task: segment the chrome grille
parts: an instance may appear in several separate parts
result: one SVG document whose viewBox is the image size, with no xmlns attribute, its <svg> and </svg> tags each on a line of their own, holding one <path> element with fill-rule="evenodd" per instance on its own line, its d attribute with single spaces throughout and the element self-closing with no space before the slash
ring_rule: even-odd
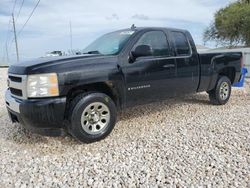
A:
<svg viewBox="0 0 250 188">
<path fill-rule="evenodd" d="M 25 75 L 8 74 L 8 86 L 10 90 L 12 96 L 13 96 L 17 98 L 23 99 L 27 99 L 26 84 L 27 80 L 27 76 Z"/>
</svg>

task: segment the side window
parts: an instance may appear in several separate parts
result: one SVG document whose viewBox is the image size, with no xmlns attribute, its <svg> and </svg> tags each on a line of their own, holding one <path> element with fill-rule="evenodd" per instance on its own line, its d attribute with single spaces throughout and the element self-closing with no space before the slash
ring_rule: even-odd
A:
<svg viewBox="0 0 250 188">
<path fill-rule="evenodd" d="M 170 51 L 166 35 L 161 31 L 150 31 L 146 33 L 139 39 L 139 40 L 134 47 L 134 50 L 137 46 L 142 45 L 148 45 L 152 48 L 153 52 L 153 56 L 168 56 L 170 55 Z"/>
<path fill-rule="evenodd" d="M 174 41 L 174 46 L 178 57 L 179 56 L 183 56 L 190 55 L 190 47 L 188 41 L 186 37 L 183 33 L 179 32 L 172 32 L 173 39 Z"/>
</svg>

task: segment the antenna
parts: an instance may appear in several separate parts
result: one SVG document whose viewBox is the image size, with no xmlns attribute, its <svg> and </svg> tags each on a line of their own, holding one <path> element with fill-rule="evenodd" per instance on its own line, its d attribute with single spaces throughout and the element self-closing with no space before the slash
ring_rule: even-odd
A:
<svg viewBox="0 0 250 188">
<path fill-rule="evenodd" d="M 71 55 L 73 53 L 72 44 L 72 32 L 71 19 L 70 22 L 70 43 Z"/>
</svg>

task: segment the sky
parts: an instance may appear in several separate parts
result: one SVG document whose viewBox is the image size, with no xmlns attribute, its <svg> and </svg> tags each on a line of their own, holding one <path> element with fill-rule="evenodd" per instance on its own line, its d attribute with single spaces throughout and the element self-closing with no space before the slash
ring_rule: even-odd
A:
<svg viewBox="0 0 250 188">
<path fill-rule="evenodd" d="M 11 15 L 13 11 L 16 22 L 17 37 L 20 57 L 20 61 L 43 56 L 48 52 L 58 50 L 67 52 L 70 48 L 70 21 L 72 26 L 72 31 L 73 49 L 83 49 L 93 40 L 105 33 L 119 29 L 130 28 L 133 23 L 138 27 L 152 26 L 180 28 L 189 30 L 197 44 L 203 44 L 202 36 L 205 29 L 213 20 L 214 13 L 221 8 L 226 6 L 233 0 L 139 0 L 70 0 L 41 0 L 37 8 L 27 24 L 21 32 L 19 32 L 25 22 L 29 16 L 36 4 L 38 0 L 25 0 L 21 9 L 22 0 L 6 0 L 0 0 L 0 62 L 6 62 L 7 57 L 6 48 L 6 42 L 7 45 L 10 62 L 16 61 L 16 56 L 12 22 L 11 21 Z"/>
</svg>

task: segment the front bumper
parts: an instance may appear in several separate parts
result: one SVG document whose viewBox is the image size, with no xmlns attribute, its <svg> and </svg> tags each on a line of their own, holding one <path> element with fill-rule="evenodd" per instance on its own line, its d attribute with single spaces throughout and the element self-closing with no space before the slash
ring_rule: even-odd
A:
<svg viewBox="0 0 250 188">
<path fill-rule="evenodd" d="M 37 99 L 32 99 L 26 100 L 18 99 L 12 96 L 9 90 L 6 90 L 5 97 L 6 105 L 9 115 L 10 119 L 14 122 L 18 122 L 22 124 L 25 128 L 35 133 L 36 133 L 48 136 L 60 136 L 66 134 L 66 125 L 65 127 L 64 117 L 66 105 L 66 97 L 51 98 Z"/>
</svg>

